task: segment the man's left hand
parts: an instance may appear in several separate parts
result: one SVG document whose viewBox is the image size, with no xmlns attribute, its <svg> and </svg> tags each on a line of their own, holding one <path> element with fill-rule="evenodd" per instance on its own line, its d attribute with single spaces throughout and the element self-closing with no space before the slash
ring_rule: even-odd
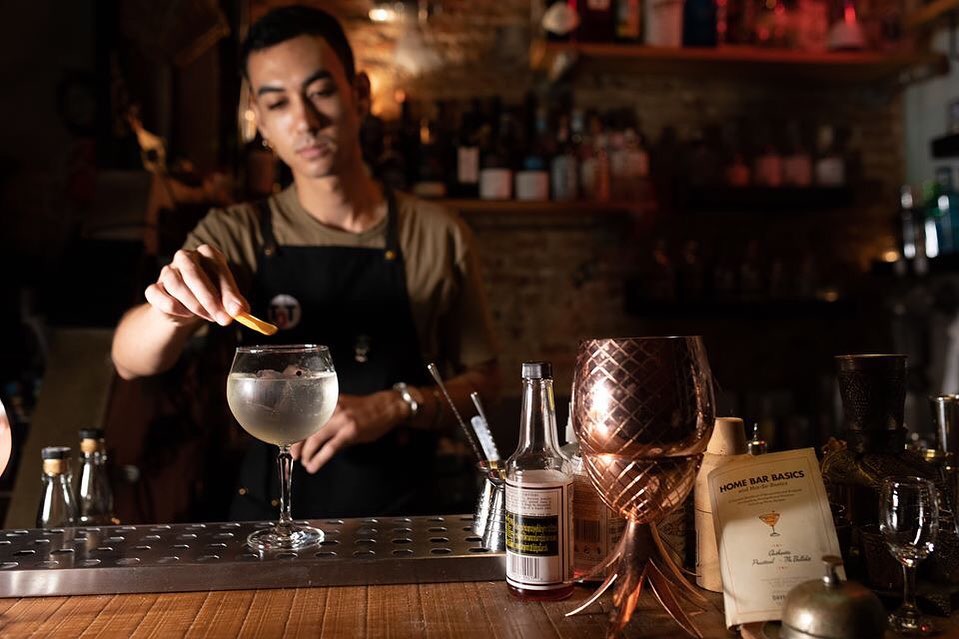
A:
<svg viewBox="0 0 959 639">
<path fill-rule="evenodd" d="M 386 390 L 365 396 L 340 395 L 335 411 L 327 424 L 317 433 L 291 447 L 292 459 L 300 459 L 305 469 L 311 474 L 315 473 L 332 458 L 336 452 L 352 444 L 374 442 L 391 430 L 407 416 L 409 409 L 404 410 L 405 404 L 395 390 Z"/>
</svg>

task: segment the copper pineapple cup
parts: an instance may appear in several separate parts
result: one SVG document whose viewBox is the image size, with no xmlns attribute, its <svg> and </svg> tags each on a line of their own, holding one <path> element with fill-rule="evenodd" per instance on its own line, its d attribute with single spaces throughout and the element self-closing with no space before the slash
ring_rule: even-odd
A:
<svg viewBox="0 0 959 639">
<path fill-rule="evenodd" d="M 656 530 L 656 523 L 682 504 L 692 487 L 713 427 L 714 417 L 713 382 L 705 350 L 700 337 L 650 337 L 587 340 L 580 343 L 574 374 L 573 426 L 581 445 L 586 471 L 605 504 L 628 519 L 627 529 L 615 551 L 593 572 L 598 575 L 615 566 L 595 594 L 569 615 L 581 612 L 616 582 L 608 636 L 616 636 L 629 622 L 645 583 L 677 623 L 692 636 L 702 636 L 679 602 L 680 596 L 700 606 L 706 601 L 686 578 L 666 550 Z"/>
</svg>

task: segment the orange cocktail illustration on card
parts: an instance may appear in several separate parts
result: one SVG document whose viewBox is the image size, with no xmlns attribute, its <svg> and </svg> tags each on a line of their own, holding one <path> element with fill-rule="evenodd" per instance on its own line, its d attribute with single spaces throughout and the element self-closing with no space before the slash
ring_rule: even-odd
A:
<svg viewBox="0 0 959 639">
<path fill-rule="evenodd" d="M 770 511 L 770 512 L 759 515 L 759 519 L 765 524 L 771 527 L 772 531 L 770 535 L 771 537 L 780 536 L 780 533 L 775 532 L 775 527 L 779 521 L 781 515 L 775 511 Z"/>
</svg>

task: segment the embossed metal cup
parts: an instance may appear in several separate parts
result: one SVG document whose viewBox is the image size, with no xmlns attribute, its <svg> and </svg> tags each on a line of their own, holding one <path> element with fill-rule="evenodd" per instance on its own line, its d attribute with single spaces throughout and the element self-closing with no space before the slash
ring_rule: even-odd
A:
<svg viewBox="0 0 959 639">
<path fill-rule="evenodd" d="M 714 407 L 712 378 L 704 347 L 700 337 L 650 337 L 588 340 L 580 344 L 575 373 L 574 428 L 580 441 L 588 473 L 606 504 L 624 516 L 642 523 L 657 522 L 683 501 L 690 491 L 713 427 Z"/>
<path fill-rule="evenodd" d="M 900 438 L 905 435 L 904 420 L 904 406 L 906 386 L 906 356 L 899 354 L 856 354 L 836 356 L 838 379 L 844 415 L 845 437 L 850 447 L 857 452 L 865 450 L 873 440 L 886 442 L 892 434 L 892 448 L 901 449 Z"/>
<path fill-rule="evenodd" d="M 713 380 L 704 347 L 700 337 L 644 337 L 588 340 L 580 343 L 574 374 L 573 426 L 581 445 L 586 471 L 605 504 L 630 520 L 615 556 L 602 567 L 619 562 L 611 578 L 621 577 L 614 600 L 617 604 L 609 632 L 620 632 L 628 622 L 645 579 L 674 619 L 693 636 L 698 634 L 692 621 L 677 603 L 676 594 L 700 597 L 665 551 L 654 525 L 683 502 L 691 490 L 714 424 Z M 651 556 L 640 547 L 651 533 L 660 556 Z M 599 594 L 613 583 L 607 579 Z"/>
</svg>

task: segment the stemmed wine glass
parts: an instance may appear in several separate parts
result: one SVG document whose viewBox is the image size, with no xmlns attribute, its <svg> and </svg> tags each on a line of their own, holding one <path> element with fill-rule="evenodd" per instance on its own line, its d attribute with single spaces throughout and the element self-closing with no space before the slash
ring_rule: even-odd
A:
<svg viewBox="0 0 959 639">
<path fill-rule="evenodd" d="M 227 400 L 233 414 L 244 430 L 257 439 L 279 447 L 278 459 L 281 491 L 279 521 L 274 525 L 250 534 L 247 540 L 250 546 L 261 550 L 294 549 L 315 545 L 323 540 L 323 532 L 315 528 L 294 524 L 290 515 L 292 466 L 290 446 L 316 433 L 327 423 L 335 408 L 338 396 L 338 383 L 329 350 L 326 346 L 300 345 L 238 347 L 227 381 Z"/>
<path fill-rule="evenodd" d="M 915 603 L 915 582 L 916 566 L 933 551 L 938 531 L 938 506 L 936 489 L 932 482 L 918 477 L 889 477 L 882 482 L 880 496 L 880 530 L 891 553 L 903 565 L 904 589 L 904 600 L 902 605 L 888 617 L 890 625 L 896 633 L 918 635 L 930 634 L 936 630 L 930 620 L 922 616 Z"/>
</svg>

